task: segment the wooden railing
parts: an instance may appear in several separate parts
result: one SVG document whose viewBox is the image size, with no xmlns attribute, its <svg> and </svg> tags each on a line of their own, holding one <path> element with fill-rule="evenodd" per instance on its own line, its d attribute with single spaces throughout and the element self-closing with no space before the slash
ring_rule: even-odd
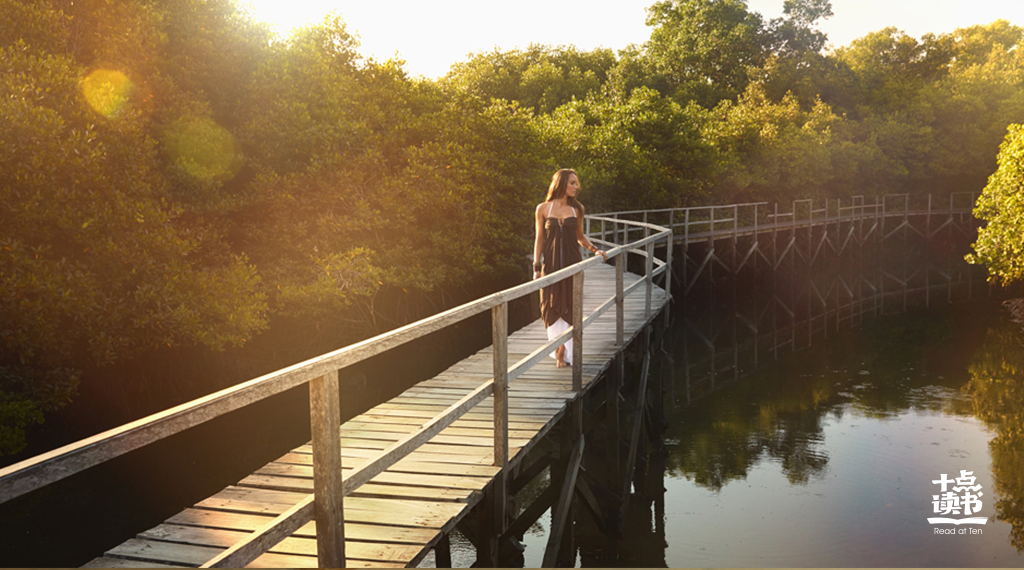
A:
<svg viewBox="0 0 1024 570">
<path fill-rule="evenodd" d="M 692 235 L 704 239 L 717 235 L 735 235 L 742 232 L 770 231 L 774 229 L 800 227 L 818 224 L 894 218 L 902 218 L 904 222 L 910 216 L 973 215 L 974 204 L 979 194 L 975 192 L 957 192 L 949 195 L 948 207 L 935 205 L 931 195 L 913 196 L 906 194 L 893 194 L 874 197 L 870 203 L 862 195 L 845 199 L 825 199 L 824 203 L 810 199 L 793 200 L 789 212 L 779 212 L 779 204 L 775 203 L 773 209 L 768 209 L 768 201 L 726 205 L 620 211 L 600 214 L 605 218 L 632 220 L 656 224 L 670 229 L 677 240 L 687 243 Z M 638 228 L 620 227 L 619 239 L 626 243 Z"/>
<path fill-rule="evenodd" d="M 573 391 L 582 390 L 582 330 L 614 305 L 616 309 L 616 343 L 624 343 L 624 297 L 637 287 L 645 286 L 645 314 L 650 315 L 654 276 L 665 273 L 665 290 L 670 290 L 671 246 L 665 260 L 655 260 L 654 247 L 657 242 L 672 243 L 672 230 L 651 224 L 602 216 L 588 216 L 587 220 L 626 238 L 618 245 L 595 234 L 592 241 L 612 246 L 606 253 L 616 266 L 616 293 L 584 319 L 582 301 L 584 272 L 602 261 L 593 257 L 547 276 L 493 294 L 405 326 L 152 415 L 1 469 L 0 474 L 0 504 L 96 465 L 258 401 L 309 383 L 313 457 L 314 493 L 209 562 L 204 567 L 243 567 L 312 519 L 316 521 L 318 560 L 320 567 L 344 567 L 345 559 L 343 498 L 429 440 L 487 397 L 494 395 L 494 464 L 504 467 L 508 461 L 508 383 L 523 374 L 571 337 L 573 341 Z M 339 373 L 347 367 L 488 310 L 492 313 L 494 377 L 383 451 L 379 457 L 355 469 L 343 478 L 341 461 Z M 574 321 L 566 332 L 509 367 L 507 350 L 508 303 L 567 278 L 573 279 Z M 645 257 L 644 279 L 625 287 L 623 279 L 628 252 Z M 642 232 L 644 236 L 629 243 L 630 232 Z"/>
</svg>

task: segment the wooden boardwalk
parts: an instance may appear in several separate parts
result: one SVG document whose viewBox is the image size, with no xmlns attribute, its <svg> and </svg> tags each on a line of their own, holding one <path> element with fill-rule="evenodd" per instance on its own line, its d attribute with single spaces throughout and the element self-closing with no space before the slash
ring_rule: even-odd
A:
<svg viewBox="0 0 1024 570">
<path fill-rule="evenodd" d="M 344 530 L 347 567 L 415 567 L 480 500 L 502 468 L 495 466 L 493 397 L 489 397 L 426 443 L 344 498 Z M 130 567 L 201 566 L 311 495 L 314 486 L 311 445 L 307 442 L 233 485 L 107 551 L 85 567 Z M 342 424 L 340 433 L 343 474 L 365 464 L 494 376 L 492 347 L 487 347 L 426 381 Z M 572 368 L 557 369 L 549 357 L 509 383 L 508 417 L 509 471 L 521 463 L 527 451 L 536 446 L 566 412 L 568 402 L 578 396 L 572 389 Z M 583 348 L 583 392 L 608 368 L 616 354 L 632 341 L 669 301 L 664 289 L 653 287 L 649 314 L 643 286 L 624 297 L 624 344 L 616 345 L 616 311 L 608 311 L 586 327 Z M 254 560 L 251 567 L 316 567 L 318 561 L 315 522 L 310 522 Z M 615 294 L 615 266 L 605 264 L 588 270 L 584 282 L 584 316 Z M 539 320 L 508 336 L 508 358 L 513 362 L 524 358 L 548 340 Z M 626 287 L 643 278 L 626 272 L 624 279 Z"/>
</svg>

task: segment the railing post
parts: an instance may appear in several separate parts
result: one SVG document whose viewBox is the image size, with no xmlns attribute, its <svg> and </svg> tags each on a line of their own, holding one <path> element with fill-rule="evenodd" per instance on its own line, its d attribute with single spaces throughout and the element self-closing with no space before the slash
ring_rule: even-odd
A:
<svg viewBox="0 0 1024 570">
<path fill-rule="evenodd" d="M 584 282 L 584 272 L 580 271 L 573 276 L 573 321 L 572 325 L 573 329 L 572 338 L 573 343 L 572 366 L 572 373 L 573 391 L 578 392 L 582 391 L 582 378 L 583 342 L 582 336 L 583 330 L 583 304 Z"/>
<path fill-rule="evenodd" d="M 673 261 L 674 234 L 671 228 L 667 238 L 666 264 L 665 289 L 666 294 L 665 321 L 666 329 L 669 322 L 669 313 L 670 307 L 668 301 L 671 297 L 671 292 L 673 269 L 672 265 Z"/>
<path fill-rule="evenodd" d="M 340 568 L 346 566 L 344 527 L 342 471 L 340 436 L 341 417 L 338 372 L 336 371 L 312 380 L 309 384 L 314 486 L 314 518 L 316 525 L 318 566 Z"/>
<path fill-rule="evenodd" d="M 645 318 L 650 316 L 652 304 L 653 278 L 653 257 L 654 251 L 653 242 L 648 242 L 645 247 L 646 254 L 645 267 Z M 648 238 L 650 234 L 650 228 L 644 225 L 644 239 Z"/>
<path fill-rule="evenodd" d="M 507 483 L 506 468 L 508 464 L 509 447 L 508 442 L 508 302 L 492 307 L 493 375 L 494 380 L 493 391 L 494 465 L 503 469 L 495 476 L 491 489 L 489 519 L 485 524 L 491 531 L 483 539 L 487 541 L 486 552 L 489 558 L 485 562 L 492 566 L 498 566 L 500 546 L 498 537 L 504 533 L 507 527 Z"/>
<path fill-rule="evenodd" d="M 682 285 L 684 289 L 688 286 L 689 281 L 688 264 L 689 260 L 688 255 L 689 229 L 690 221 L 690 208 L 686 208 L 684 216 L 684 236 L 683 251 L 682 251 L 684 258 L 682 264 Z M 685 293 L 682 298 L 684 303 L 686 298 Z"/>
<path fill-rule="evenodd" d="M 506 302 L 492 308 L 493 373 L 494 377 L 493 393 L 494 397 L 494 410 L 493 414 L 494 432 L 494 465 L 503 468 L 508 464 L 508 317 L 508 303 Z"/>
<path fill-rule="evenodd" d="M 615 281 L 616 327 L 616 346 L 623 346 L 624 342 L 624 276 L 627 251 L 622 251 L 615 259 L 616 276 Z"/>
</svg>

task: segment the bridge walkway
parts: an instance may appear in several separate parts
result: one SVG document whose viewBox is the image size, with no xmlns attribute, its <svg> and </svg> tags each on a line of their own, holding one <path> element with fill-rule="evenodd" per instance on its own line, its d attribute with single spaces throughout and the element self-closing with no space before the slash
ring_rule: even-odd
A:
<svg viewBox="0 0 1024 570">
<path fill-rule="evenodd" d="M 501 468 L 494 465 L 493 395 L 411 453 L 346 496 L 343 504 L 346 567 L 415 567 L 479 503 Z M 311 495 L 314 487 L 311 443 L 298 447 L 227 488 L 105 552 L 85 567 L 201 566 Z M 509 471 L 516 467 L 566 413 L 568 402 L 590 389 L 620 351 L 632 341 L 669 301 L 665 291 L 654 285 L 649 314 L 643 287 L 636 287 L 624 297 L 624 344 L 616 345 L 616 311 L 607 311 L 586 326 L 583 347 L 583 390 L 578 394 L 572 391 L 572 367 L 558 369 L 549 357 L 508 384 Z M 494 376 L 491 345 L 435 376 L 341 424 L 342 469 L 345 475 L 373 458 Z M 315 522 L 309 522 L 250 563 L 252 567 L 316 567 L 318 560 Z M 615 294 L 615 266 L 605 263 L 588 270 L 584 284 L 584 316 Z M 540 319 L 508 336 L 508 356 L 512 362 L 524 358 L 548 341 Z M 627 272 L 623 275 L 626 287 L 644 278 Z"/>
</svg>

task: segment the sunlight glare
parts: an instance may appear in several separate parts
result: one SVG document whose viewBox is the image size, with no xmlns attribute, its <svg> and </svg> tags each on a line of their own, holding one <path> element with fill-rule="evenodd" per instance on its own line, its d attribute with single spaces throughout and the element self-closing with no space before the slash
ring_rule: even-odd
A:
<svg viewBox="0 0 1024 570">
<path fill-rule="evenodd" d="M 134 88 L 134 84 L 129 78 L 119 71 L 107 69 L 97 69 L 88 74 L 82 81 L 81 88 L 87 102 L 94 110 L 108 118 L 115 118 L 123 111 Z"/>
<path fill-rule="evenodd" d="M 169 125 L 163 136 L 164 148 L 175 168 L 188 177 L 200 183 L 206 183 L 229 180 L 235 176 L 244 162 L 233 136 L 224 128 L 208 117 L 201 116 L 181 117 Z"/>
<path fill-rule="evenodd" d="M 304 0 L 298 1 L 290 0 L 236 0 L 238 7 L 251 15 L 254 19 L 269 24 L 274 31 L 283 36 L 287 36 L 296 28 L 320 23 L 327 14 L 333 10 L 337 10 L 339 3 L 335 0 Z"/>
</svg>

